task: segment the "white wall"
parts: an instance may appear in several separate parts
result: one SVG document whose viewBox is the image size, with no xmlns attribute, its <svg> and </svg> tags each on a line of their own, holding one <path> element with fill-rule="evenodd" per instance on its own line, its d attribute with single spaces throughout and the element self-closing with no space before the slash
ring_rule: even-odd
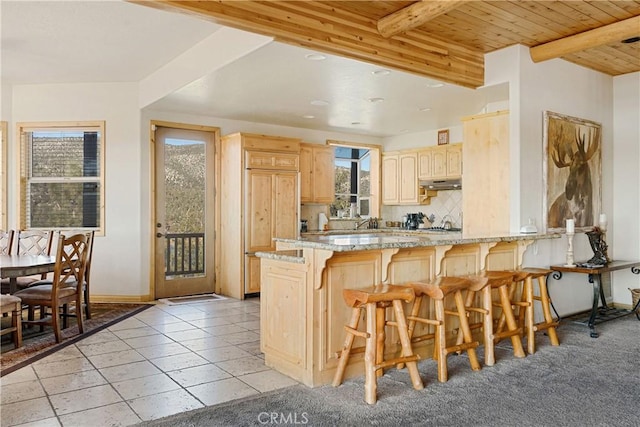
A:
<svg viewBox="0 0 640 427">
<path fill-rule="evenodd" d="M 140 113 L 138 107 L 137 84 L 128 83 L 114 84 L 82 84 L 26 85 L 13 87 L 12 121 L 9 132 L 15 132 L 17 122 L 105 120 L 105 154 L 106 158 L 105 183 L 105 236 L 96 237 L 92 269 L 92 295 L 118 295 L 130 297 L 135 300 L 139 295 L 148 295 L 148 259 L 142 256 L 140 239 L 149 233 L 141 228 L 142 178 L 141 174 Z M 11 208 L 9 218 L 10 226 L 17 228 L 19 224 L 15 208 L 18 204 L 17 182 L 14 178 L 9 199 Z M 18 150 L 17 143 L 12 140 L 11 155 L 14 160 L 11 177 L 18 176 L 16 170 Z"/>
<path fill-rule="evenodd" d="M 614 259 L 640 259 L 640 200 L 640 72 L 613 78 L 614 101 L 613 106 L 613 134 L 615 143 L 612 162 L 614 166 L 612 179 L 614 208 L 608 228 L 607 238 L 616 244 L 610 245 L 609 254 Z M 613 288 L 614 300 L 625 304 L 631 304 L 631 295 L 627 288 L 640 288 L 640 276 L 633 276 L 626 271 L 615 273 Z"/>
<path fill-rule="evenodd" d="M 520 224 L 526 224 L 528 218 L 535 218 L 539 228 L 542 223 L 544 187 L 543 180 L 543 111 L 547 110 L 559 113 L 591 120 L 601 123 L 603 128 L 602 167 L 602 210 L 614 218 L 611 223 L 615 222 L 619 211 L 628 211 L 629 218 L 639 218 L 638 189 L 640 182 L 638 175 L 638 78 L 619 79 L 620 90 L 616 92 L 616 103 L 621 108 L 628 108 L 627 118 L 622 121 L 636 123 L 635 131 L 617 128 L 614 136 L 614 82 L 612 77 L 558 59 L 535 64 L 531 61 L 527 47 L 514 46 L 488 55 L 485 59 L 487 84 L 496 84 L 506 81 L 510 84 L 511 138 L 511 159 L 513 163 L 511 195 L 518 217 L 512 220 L 512 230 L 516 232 Z M 584 275 L 568 274 L 560 281 L 551 280 L 551 293 L 560 314 L 568 314 L 590 308 L 592 300 L 591 286 Z M 565 262 L 567 243 L 563 236 L 561 239 L 540 242 L 525 255 L 524 264 L 530 266 L 548 266 Z M 614 160 L 616 165 L 615 170 L 620 169 L 615 154 L 625 157 L 634 143 L 635 147 L 630 159 L 635 161 L 635 175 L 621 177 L 633 190 L 630 203 L 626 198 L 630 196 L 614 190 Z M 580 233 L 574 237 L 575 260 L 586 260 L 593 255 L 585 235 Z M 627 302 L 620 294 L 618 277 L 623 276 L 625 281 L 633 275 L 629 271 L 614 274 L 613 302 Z M 640 235 L 636 230 L 635 234 L 624 234 L 629 246 L 634 248 L 637 259 Z M 613 253 L 617 244 L 615 224 L 611 224 L 607 239 Z M 617 99 L 623 93 L 631 92 L 624 102 Z"/>
</svg>

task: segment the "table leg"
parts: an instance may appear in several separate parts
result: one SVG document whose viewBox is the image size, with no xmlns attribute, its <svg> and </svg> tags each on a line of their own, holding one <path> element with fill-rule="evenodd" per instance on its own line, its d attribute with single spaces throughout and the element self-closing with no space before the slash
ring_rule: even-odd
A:
<svg viewBox="0 0 640 427">
<path fill-rule="evenodd" d="M 14 294 L 17 290 L 17 277 L 11 277 L 9 280 L 9 284 L 10 294 Z"/>
<path fill-rule="evenodd" d="M 589 274 L 589 280 L 593 285 L 593 301 L 592 310 L 589 318 L 588 325 L 590 329 L 590 336 L 593 338 L 597 338 L 598 334 L 595 329 L 595 320 L 597 315 L 598 309 L 598 304 L 600 296 L 601 288 L 601 278 L 600 274 Z"/>
</svg>

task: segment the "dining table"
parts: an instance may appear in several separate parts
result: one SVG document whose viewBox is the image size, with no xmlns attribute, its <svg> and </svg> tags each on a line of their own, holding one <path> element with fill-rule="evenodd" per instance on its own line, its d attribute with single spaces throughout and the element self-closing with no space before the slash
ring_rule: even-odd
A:
<svg viewBox="0 0 640 427">
<path fill-rule="evenodd" d="M 56 260 L 56 256 L 36 255 L 0 255 L 0 279 L 8 278 L 10 285 L 9 293 L 14 294 L 17 290 L 17 278 L 48 273 L 54 271 Z"/>
</svg>

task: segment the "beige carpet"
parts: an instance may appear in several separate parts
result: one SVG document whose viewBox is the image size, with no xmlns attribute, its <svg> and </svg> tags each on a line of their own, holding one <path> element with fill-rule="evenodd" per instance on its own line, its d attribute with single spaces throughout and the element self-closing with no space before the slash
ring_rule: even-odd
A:
<svg viewBox="0 0 640 427">
<path fill-rule="evenodd" d="M 92 308 L 92 318 L 84 321 L 84 333 L 79 335 L 75 320 L 71 320 L 68 328 L 62 331 L 62 341 L 57 344 L 51 327 L 45 327 L 44 332 L 39 332 L 40 327 L 25 328 L 23 332 L 23 346 L 17 349 L 14 348 L 11 334 L 2 335 L 2 344 L 0 358 L 0 377 L 8 374 L 39 359 L 55 352 L 81 339 L 93 334 L 152 306 L 147 304 L 101 304 L 93 303 Z M 2 318 L 3 327 L 6 322 L 10 322 L 10 318 Z M 23 318 L 27 315 L 25 311 Z"/>
</svg>

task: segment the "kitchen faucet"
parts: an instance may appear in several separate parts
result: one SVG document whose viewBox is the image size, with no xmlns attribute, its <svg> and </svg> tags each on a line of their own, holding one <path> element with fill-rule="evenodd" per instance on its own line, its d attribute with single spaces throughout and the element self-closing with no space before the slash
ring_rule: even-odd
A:
<svg viewBox="0 0 640 427">
<path fill-rule="evenodd" d="M 369 228 L 371 228 L 370 225 L 371 218 L 367 218 L 360 222 L 357 222 L 356 221 L 354 230 L 358 230 L 361 226 L 365 224 L 369 224 L 368 227 Z"/>
</svg>

